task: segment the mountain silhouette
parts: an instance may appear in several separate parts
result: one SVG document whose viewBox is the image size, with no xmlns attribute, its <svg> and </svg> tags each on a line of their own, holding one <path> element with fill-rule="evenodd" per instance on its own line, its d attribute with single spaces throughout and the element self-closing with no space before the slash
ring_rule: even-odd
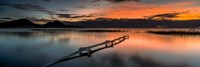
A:
<svg viewBox="0 0 200 67">
<path fill-rule="evenodd" d="M 35 24 L 32 22 L 26 19 L 17 19 L 19 20 L 15 20 L 8 22 L 0 23 L 0 28 L 35 28 L 40 26 L 36 24 Z"/>
<path fill-rule="evenodd" d="M 52 22 L 47 22 L 49 23 L 42 25 L 44 26 L 41 26 L 46 28 L 47 26 L 47 28 L 54 27 L 60 27 L 58 28 L 66 27 L 66 25 L 59 21 L 54 21 Z"/>
<path fill-rule="evenodd" d="M 200 20 L 159 20 L 143 19 L 112 19 L 106 18 L 103 18 L 94 20 L 81 21 L 74 23 L 64 22 L 67 24 L 78 26 L 82 26 L 88 28 L 200 28 Z"/>
<path fill-rule="evenodd" d="M 48 22 L 47 24 L 41 25 L 34 24 L 34 23 L 26 19 L 20 19 L 8 22 L 0 23 L 0 28 L 200 28 L 200 20 L 159 20 L 143 19 L 117 19 L 103 18 L 99 18 L 97 19 L 84 21 L 72 22 L 64 22 L 58 21 Z"/>
<path fill-rule="evenodd" d="M 79 28 L 81 26 L 77 26 L 67 25 L 59 21 L 52 21 L 54 22 L 49 22 L 46 24 L 42 25 L 43 28 L 77 28 L 78 27 Z"/>
</svg>

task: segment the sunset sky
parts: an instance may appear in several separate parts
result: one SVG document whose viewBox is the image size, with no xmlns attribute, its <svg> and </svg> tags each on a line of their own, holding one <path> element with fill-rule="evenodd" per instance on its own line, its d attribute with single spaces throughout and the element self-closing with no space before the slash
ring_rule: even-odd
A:
<svg viewBox="0 0 200 67">
<path fill-rule="evenodd" d="M 176 20 L 188 20 L 199 19 L 200 17 L 200 0 L 0 0 L 0 20 L 3 21 L 7 21 L 22 18 L 26 18 L 34 22 L 46 22 L 54 20 L 69 21 L 76 21 L 92 19 L 99 18 L 128 18 L 132 19 L 139 18 L 143 18 L 158 19 L 162 18 Z"/>
</svg>

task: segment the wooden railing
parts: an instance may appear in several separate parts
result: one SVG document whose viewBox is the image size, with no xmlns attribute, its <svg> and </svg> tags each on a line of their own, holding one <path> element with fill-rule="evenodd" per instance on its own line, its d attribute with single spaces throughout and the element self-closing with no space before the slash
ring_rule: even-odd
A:
<svg viewBox="0 0 200 67">
<path fill-rule="evenodd" d="M 63 57 L 55 61 L 49 63 L 43 66 L 44 67 L 48 67 L 53 65 L 59 63 L 70 60 L 81 57 L 86 56 L 90 57 L 92 54 L 98 51 L 108 48 L 112 47 L 126 40 L 127 39 L 129 39 L 129 36 L 127 35 L 122 36 L 124 37 L 120 37 L 113 40 L 107 40 L 104 42 L 94 45 L 86 47 L 82 47 L 77 51 L 69 55 Z M 78 53 L 78 56 L 73 56 L 76 55 L 77 55 Z M 102 47 L 99 46 L 104 46 Z M 100 47 L 100 48 L 99 48 L 96 47 Z M 97 49 L 96 49 L 94 48 L 98 48 Z"/>
<path fill-rule="evenodd" d="M 92 51 L 92 47 L 93 48 L 104 45 L 106 47 L 113 47 L 113 46 L 118 44 L 126 40 L 127 39 L 129 39 L 129 36 L 127 35 L 122 36 L 124 37 L 120 37 L 113 40 L 106 40 L 106 41 L 99 44 L 94 45 L 86 47 L 83 47 L 79 49 L 79 54 L 82 55 L 85 53 L 88 53 L 88 56 L 91 56 L 90 52 Z"/>
</svg>

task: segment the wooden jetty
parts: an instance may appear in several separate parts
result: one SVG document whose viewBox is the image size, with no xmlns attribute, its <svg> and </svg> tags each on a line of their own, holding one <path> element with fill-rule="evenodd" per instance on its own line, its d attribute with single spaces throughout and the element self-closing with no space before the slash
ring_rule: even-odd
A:
<svg viewBox="0 0 200 67">
<path fill-rule="evenodd" d="M 124 37 L 120 37 L 116 39 L 112 40 L 106 40 L 106 41 L 99 44 L 94 45 L 86 47 L 83 47 L 79 49 L 79 54 L 82 55 L 85 53 L 89 53 L 88 56 L 89 57 L 90 55 L 91 57 L 90 52 L 93 50 L 91 49 L 99 46 L 103 46 L 102 45 L 106 47 L 113 47 L 113 46 L 118 44 L 126 40 L 127 39 L 129 39 L 129 36 L 127 35 L 122 36 Z"/>
<path fill-rule="evenodd" d="M 124 35 L 124 36 L 117 38 L 113 40 L 107 40 L 104 42 L 94 45 L 86 47 L 82 47 L 77 51 L 69 55 L 63 57 L 55 61 L 49 63 L 43 66 L 44 67 L 48 67 L 58 63 L 66 61 L 77 58 L 85 56 L 88 56 L 89 57 L 94 53 L 101 50 L 112 47 L 120 43 L 126 41 L 124 40 L 129 39 L 129 36 L 128 35 Z M 104 47 L 99 48 L 96 47 L 101 47 L 99 46 L 103 46 Z M 74 55 L 78 55 L 79 56 L 74 56 Z M 94 48 L 98 48 L 97 49 L 96 49 Z"/>
</svg>

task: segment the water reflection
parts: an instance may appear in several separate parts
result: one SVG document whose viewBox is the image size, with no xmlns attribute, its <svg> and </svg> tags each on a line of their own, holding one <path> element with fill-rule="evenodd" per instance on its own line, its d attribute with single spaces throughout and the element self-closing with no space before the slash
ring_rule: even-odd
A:
<svg viewBox="0 0 200 67">
<path fill-rule="evenodd" d="M 29 30 L 25 30 L 18 32 L 11 32 L 13 31 L 5 32 L 0 32 L 0 57 L 3 62 L 0 62 L 0 67 L 2 64 L 6 67 L 35 67 L 42 66 L 47 63 L 69 54 L 75 51 L 79 48 L 83 46 L 88 46 L 96 44 L 101 42 L 119 37 L 123 35 L 129 35 L 130 39 L 119 45 L 118 45 L 112 49 L 103 50 L 95 54 L 90 58 L 85 57 L 71 60 L 54 66 L 52 67 L 61 67 L 65 66 L 72 67 L 144 67 L 148 66 L 161 67 L 175 66 L 176 67 L 199 67 L 200 57 L 199 50 L 200 52 L 200 36 L 180 36 L 160 35 L 148 33 L 144 32 L 153 29 L 115 29 L 118 30 L 126 30 L 122 32 L 100 32 L 102 33 L 94 32 L 81 32 L 76 30 L 80 29 L 73 29 L 76 31 L 71 31 L 61 30 L 63 32 L 55 31 L 48 32 L 38 31 Z M 83 28 L 79 30 L 84 30 Z M 114 28 L 110 30 L 115 30 Z"/>
<path fill-rule="evenodd" d="M 162 61 L 156 61 L 149 58 L 144 58 L 136 55 L 131 57 L 130 56 L 130 61 L 131 61 L 136 64 L 137 67 L 189 67 L 187 65 L 183 63 L 171 64 L 162 63 Z"/>
</svg>

